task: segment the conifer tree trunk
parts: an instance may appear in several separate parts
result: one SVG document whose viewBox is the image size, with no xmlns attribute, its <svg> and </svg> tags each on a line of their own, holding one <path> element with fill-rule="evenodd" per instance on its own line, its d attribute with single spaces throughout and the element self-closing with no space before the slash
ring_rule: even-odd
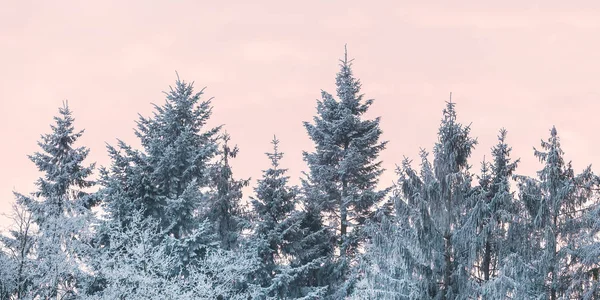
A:
<svg viewBox="0 0 600 300">
<path fill-rule="evenodd" d="M 348 215 L 346 198 L 348 195 L 347 191 L 348 187 L 348 183 L 344 173 L 341 180 L 342 182 L 342 188 L 340 208 L 340 241 L 341 245 L 340 250 L 340 256 L 345 257 L 346 255 L 347 247 L 346 243 L 347 227 L 348 226 L 347 221 Z M 343 146 L 343 150 L 344 154 L 348 152 L 349 142 L 345 141 Z"/>
<path fill-rule="evenodd" d="M 451 226 L 452 222 L 451 218 L 452 196 L 452 184 L 447 184 L 447 187 L 449 190 L 448 200 L 446 202 L 446 220 L 444 238 L 444 260 L 443 287 L 443 295 L 442 299 L 448 299 L 448 292 L 450 291 L 452 282 L 451 283 L 452 269 L 452 240 Z"/>
<path fill-rule="evenodd" d="M 482 270 L 484 277 L 485 282 L 489 281 L 490 277 L 491 256 L 492 249 L 491 248 L 491 244 L 488 239 L 485 244 L 484 253 L 484 255 L 482 261 Z"/>
<path fill-rule="evenodd" d="M 444 235 L 445 245 L 445 249 L 444 258 L 445 262 L 443 280 L 443 292 L 442 299 L 447 300 L 447 294 L 451 288 L 452 260 L 451 262 L 452 248 L 451 235 L 449 232 Z"/>
<path fill-rule="evenodd" d="M 347 225 L 347 206 L 346 202 L 347 192 L 346 193 L 347 188 L 347 184 L 346 180 L 343 180 L 342 191 L 341 201 L 340 206 L 340 244 L 341 242 L 340 255 L 345 258 L 347 249 L 346 245 Z"/>
<path fill-rule="evenodd" d="M 552 233 L 550 234 L 555 235 L 549 246 L 551 253 L 550 271 L 551 281 L 551 292 L 550 296 L 551 300 L 557 300 L 557 292 L 556 288 L 558 283 L 557 280 L 557 274 L 555 266 L 556 266 L 556 252 L 557 248 L 556 241 L 557 237 L 555 231 L 556 233 L 557 216 L 556 218 L 556 214 L 553 219 Z"/>
</svg>

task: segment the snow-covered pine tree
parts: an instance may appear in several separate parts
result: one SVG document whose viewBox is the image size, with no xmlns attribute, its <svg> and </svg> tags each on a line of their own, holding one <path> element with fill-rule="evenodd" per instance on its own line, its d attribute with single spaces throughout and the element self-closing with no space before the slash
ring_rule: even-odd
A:
<svg viewBox="0 0 600 300">
<path fill-rule="evenodd" d="M 528 236 L 523 237 L 523 243 L 526 248 L 521 255 L 527 267 L 524 272 L 512 272 L 519 277 L 513 279 L 520 285 L 516 289 L 525 290 L 530 293 L 529 297 L 534 297 L 554 300 L 572 297 L 574 292 L 569 288 L 572 281 L 573 271 L 581 261 L 574 255 L 574 246 L 578 244 L 579 234 L 583 225 L 582 221 L 586 204 L 590 199 L 597 179 L 592 173 L 590 167 L 586 168 L 580 175 L 575 175 L 570 163 L 565 163 L 557 131 L 554 126 L 550 131 L 550 137 L 547 141 L 541 140 L 541 150 L 534 149 L 534 154 L 544 166 L 537 174 L 538 179 L 521 176 L 517 176 L 520 192 L 520 198 L 528 212 L 531 232 Z M 520 277 L 527 278 L 523 281 Z"/>
<path fill-rule="evenodd" d="M 221 151 L 219 152 L 220 160 L 214 167 L 212 175 L 212 183 L 213 191 L 209 198 L 208 209 L 203 217 L 211 221 L 215 229 L 218 241 L 223 249 L 228 250 L 234 249 L 239 243 L 239 237 L 242 230 L 249 227 L 241 201 L 243 195 L 242 190 L 244 187 L 248 186 L 250 179 L 244 179 L 240 180 L 234 179 L 229 159 L 234 159 L 239 151 L 237 145 L 232 148 L 228 144 L 230 137 L 226 132 L 222 136 Z"/>
<path fill-rule="evenodd" d="M 245 248 L 238 245 L 238 237 L 243 225 L 240 205 L 241 189 L 248 181 L 233 179 L 229 159 L 236 156 L 237 148 L 228 147 L 229 136 L 219 134 L 221 127 L 205 128 L 211 113 L 211 100 L 200 101 L 203 91 L 195 93 L 192 84 L 177 79 L 175 86 L 167 93 L 166 102 L 161 106 L 156 105 L 153 118 L 140 117 L 136 134 L 140 139 L 143 149 L 137 150 L 120 141 L 117 147 L 108 147 L 112 162 L 111 168 L 102 170 L 101 182 L 103 187 L 100 193 L 107 216 L 106 221 L 100 226 L 98 238 L 98 257 L 127 256 L 121 251 L 128 251 L 127 242 L 115 247 L 111 244 L 120 239 L 119 233 L 133 233 L 141 231 L 131 227 L 149 222 L 158 226 L 152 238 L 143 247 L 164 248 L 159 256 L 166 252 L 179 258 L 169 261 L 170 272 L 168 280 L 184 279 L 192 285 L 199 274 L 219 272 L 206 264 L 212 261 L 211 252 L 226 257 L 246 257 Z M 91 293 L 101 296 L 110 286 L 110 274 L 103 274 L 105 258 L 96 261 L 97 281 Z M 252 287 L 239 278 L 234 281 L 219 283 L 224 288 L 245 292 Z M 246 276 L 255 270 L 251 268 L 244 268 Z M 135 214 L 141 215 L 140 220 L 132 219 Z"/>
<path fill-rule="evenodd" d="M 600 177 L 596 176 L 591 182 L 595 191 L 595 195 L 590 195 L 583 213 L 581 227 L 579 232 L 567 247 L 568 251 L 572 257 L 571 261 L 572 269 L 570 270 L 570 285 L 566 293 L 572 298 L 589 300 L 594 299 L 600 299 L 600 196 L 598 192 L 600 184 Z"/>
<path fill-rule="evenodd" d="M 279 299 L 317 299 L 323 296 L 326 284 L 313 280 L 323 268 L 327 268 L 326 259 L 330 253 L 329 242 L 325 228 L 321 222 L 320 215 L 306 208 L 299 210 L 302 206 L 298 188 L 294 186 L 288 186 L 289 176 L 285 175 L 288 170 L 280 167 L 280 161 L 284 155 L 278 149 L 279 140 L 274 137 L 273 142 L 273 152 L 266 153 L 271 162 L 271 167 L 263 171 L 263 175 L 255 189 L 256 197 L 252 199 L 254 226 L 254 246 L 261 260 L 260 267 L 254 277 L 263 287 L 263 292 L 267 298 L 272 297 Z"/>
<path fill-rule="evenodd" d="M 427 264 L 418 270 L 417 278 L 421 279 L 423 287 L 427 290 L 428 298 L 439 299 L 454 299 L 473 294 L 473 287 L 468 279 L 469 266 L 466 256 L 471 240 L 458 233 L 465 214 L 471 190 L 471 176 L 469 172 L 468 159 L 477 141 L 470 137 L 470 127 L 458 123 L 456 119 L 455 103 L 450 100 L 444 110 L 443 117 L 438 134 L 438 141 L 435 145 L 433 166 L 428 159 L 428 155 L 425 151 L 421 151 L 421 172 L 420 176 L 411 168 L 409 163 L 403 164 L 403 175 L 400 181 L 403 199 L 408 206 L 418 211 L 409 222 L 414 226 L 423 257 Z"/>
<path fill-rule="evenodd" d="M 51 125 L 52 132 L 44 135 L 38 144 L 42 150 L 28 157 L 44 175 L 36 183 L 38 190 L 29 196 L 16 193 L 18 203 L 24 206 L 31 214 L 32 218 L 38 229 L 33 252 L 37 267 L 31 281 L 31 297 L 71 299 L 76 296 L 80 287 L 87 275 L 82 271 L 87 250 L 88 240 L 91 236 L 90 225 L 93 215 L 90 209 L 95 203 L 94 196 L 84 191 L 95 183 L 87 178 L 92 174 L 94 165 L 85 166 L 84 162 L 90 150 L 85 147 L 74 147 L 75 142 L 82 136 L 83 130 L 76 132 L 73 125 L 74 119 L 66 101 L 59 109 L 59 116 L 55 117 L 55 125 Z"/>
<path fill-rule="evenodd" d="M 501 128 L 498 138 L 498 142 L 492 149 L 493 162 L 489 163 L 484 160 L 479 178 L 479 185 L 475 187 L 472 196 L 473 202 L 468 209 L 466 217 L 461 229 L 465 239 L 473 238 L 469 254 L 471 263 L 474 267 L 471 271 L 475 285 L 479 285 L 479 294 L 485 299 L 495 299 L 508 297 L 503 290 L 497 286 L 502 281 L 497 281 L 501 261 L 507 257 L 511 250 L 508 244 L 508 230 L 515 217 L 516 210 L 514 193 L 510 192 L 510 180 L 520 160 L 511 161 L 510 156 L 511 149 L 506 142 L 507 131 Z"/>
<path fill-rule="evenodd" d="M 374 100 L 364 100 L 360 92 L 361 82 L 353 76 L 351 64 L 346 51 L 336 78 L 338 102 L 332 95 L 322 91 L 322 100 L 317 102 L 317 115 L 313 119 L 314 123 L 305 122 L 304 124 L 310 138 L 315 144 L 315 151 L 302 153 L 310 171 L 304 183 L 305 188 L 310 190 L 307 200 L 313 202 L 324 215 L 335 238 L 335 246 L 339 252 L 338 262 L 340 266 L 333 276 L 337 280 L 346 281 L 349 267 L 358 250 L 363 239 L 361 230 L 374 208 L 385 196 L 390 189 L 377 190 L 378 179 L 382 172 L 381 162 L 376 161 L 380 152 L 385 148 L 386 142 L 378 141 L 382 132 L 379 125 L 379 117 L 369 121 L 363 118 Z M 345 290 L 338 296 L 343 298 Z"/>
<path fill-rule="evenodd" d="M 289 176 L 286 175 L 287 169 L 281 168 L 279 163 L 283 156 L 278 147 L 279 141 L 275 136 L 272 141 L 274 151 L 266 154 L 271 162 L 271 167 L 263 171 L 263 177 L 259 179 L 255 191 L 256 197 L 252 198 L 252 204 L 254 215 L 254 233 L 256 237 L 257 250 L 261 259 L 261 266 L 256 276 L 261 285 L 266 288 L 267 295 L 283 299 L 288 295 L 287 286 L 291 280 L 290 276 L 283 276 L 282 273 L 289 273 L 289 270 L 282 270 L 292 242 L 289 238 L 298 231 L 297 215 L 295 208 L 297 201 L 297 187 L 288 187 Z"/>
<path fill-rule="evenodd" d="M 134 211 L 144 212 L 144 218 L 150 218 L 159 223 L 161 231 L 179 241 L 179 245 L 173 245 L 182 256 L 172 272 L 177 273 L 204 252 L 209 241 L 197 233 L 205 217 L 198 212 L 207 204 L 212 184 L 212 170 L 218 152 L 218 134 L 220 127 L 207 128 L 206 124 L 212 113 L 211 99 L 201 100 L 204 90 L 194 92 L 193 83 L 187 83 L 177 78 L 176 84 L 166 93 L 166 101 L 162 106 L 154 105 L 155 111 L 151 119 L 140 116 L 136 132 L 143 148 L 138 151 L 120 140 L 117 147 L 107 146 L 112 162 L 111 168 L 101 170 L 101 182 L 103 187 L 100 192 L 103 199 L 103 207 L 107 215 L 107 223 L 116 222 L 125 229 L 130 222 Z M 110 234 L 100 229 L 99 245 L 110 243 Z M 112 227 L 105 224 L 101 228 Z"/>
</svg>

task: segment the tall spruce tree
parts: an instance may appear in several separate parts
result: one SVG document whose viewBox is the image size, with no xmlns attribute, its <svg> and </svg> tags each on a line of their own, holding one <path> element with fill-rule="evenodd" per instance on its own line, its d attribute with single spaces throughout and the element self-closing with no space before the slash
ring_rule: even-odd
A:
<svg viewBox="0 0 600 300">
<path fill-rule="evenodd" d="M 477 141 L 469 136 L 470 128 L 462 125 L 456 121 L 455 103 L 450 101 L 447 104 L 438 134 L 438 141 L 435 145 L 433 165 L 428 158 L 429 154 L 422 148 L 420 152 L 420 173 L 413 169 L 410 160 L 405 158 L 397 171 L 399 178 L 397 187 L 392 198 L 395 207 L 393 216 L 383 216 L 381 223 L 371 224 L 370 242 L 367 246 L 360 270 L 362 277 L 353 296 L 357 299 L 460 299 L 476 295 L 477 289 L 469 280 L 470 268 L 469 251 L 475 235 L 469 236 L 464 228 L 465 216 L 469 216 L 470 201 L 473 192 L 470 186 L 471 178 L 467 161 Z M 483 176 L 482 184 L 489 187 L 491 183 L 490 176 Z M 489 164 L 484 164 L 486 171 Z"/>
<path fill-rule="evenodd" d="M 74 131 L 74 119 L 66 101 L 59 109 L 59 115 L 54 118 L 55 124 L 51 126 L 52 132 L 44 135 L 38 144 L 42 150 L 28 157 L 44 175 L 36 182 L 38 189 L 29 196 L 16 193 L 18 203 L 27 209 L 38 229 L 33 248 L 34 260 L 37 267 L 32 276 L 30 294 L 24 297 L 40 298 L 44 299 L 55 298 L 70 299 L 75 298 L 87 276 L 81 269 L 85 267 L 88 241 L 91 235 L 90 226 L 93 216 L 90 209 L 95 203 L 95 198 L 85 190 L 95 184 L 87 178 L 93 173 L 94 165 L 83 165 L 90 149 L 83 147 L 74 147 L 75 142 L 83 135 L 83 131 Z M 16 236 L 16 242 L 27 243 L 20 240 L 26 236 Z M 27 245 L 18 245 L 19 249 L 26 251 Z"/>
<path fill-rule="evenodd" d="M 580 263 L 574 254 L 573 247 L 579 243 L 577 239 L 582 229 L 585 206 L 591 197 L 597 178 L 592 174 L 590 166 L 580 174 L 576 176 L 570 163 L 565 163 L 557 131 L 554 126 L 550 131 L 549 139 L 541 142 L 541 150 L 534 149 L 534 154 L 543 164 L 543 169 L 537 172 L 538 179 L 521 176 L 517 176 L 520 192 L 520 198 L 529 215 L 530 234 L 522 237 L 526 248 L 521 254 L 528 268 L 519 272 L 512 271 L 518 284 L 514 289 L 526 291 L 529 297 L 539 297 L 553 300 L 572 297 L 569 287 L 573 279 L 573 268 L 577 267 Z"/>
<path fill-rule="evenodd" d="M 471 176 L 469 172 L 468 159 L 477 141 L 470 137 L 470 127 L 458 123 L 456 119 L 455 103 L 449 101 L 444 111 L 438 134 L 438 141 L 435 145 L 433 165 L 429 162 L 426 151 L 421 151 L 421 173 L 419 177 L 406 160 L 403 166 L 401 181 L 403 201 L 410 207 L 417 210 L 417 213 L 410 214 L 408 220 L 414 226 L 423 257 L 427 264 L 418 269 L 419 275 L 430 299 L 456 299 L 473 293 L 473 288 L 468 279 L 469 268 L 467 255 L 470 242 L 460 231 L 471 191 Z"/>
<path fill-rule="evenodd" d="M 354 258 L 363 239 L 362 229 L 376 205 L 385 197 L 388 189 L 378 190 L 376 186 L 382 172 L 381 163 L 376 160 L 380 152 L 385 148 L 386 142 L 378 141 L 382 132 L 379 126 L 379 118 L 365 121 L 364 116 L 374 100 L 364 100 L 360 92 L 361 82 L 353 76 L 350 62 L 346 51 L 336 78 L 337 94 L 339 100 L 335 100 L 333 96 L 323 91 L 322 98 L 317 104 L 317 115 L 313 119 L 314 123 L 304 122 L 305 127 L 311 139 L 315 144 L 315 151 L 302 153 L 308 165 L 309 173 L 303 184 L 308 191 L 308 202 L 323 214 L 335 238 L 335 246 L 339 252 L 339 268 L 333 275 L 340 280 L 346 280 L 350 261 Z M 344 292 L 337 297 L 344 297 Z"/>
</svg>

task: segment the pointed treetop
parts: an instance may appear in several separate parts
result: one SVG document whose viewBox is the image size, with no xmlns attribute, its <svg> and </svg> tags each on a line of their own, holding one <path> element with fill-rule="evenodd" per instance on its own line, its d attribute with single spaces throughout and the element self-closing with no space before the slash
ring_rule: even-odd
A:
<svg viewBox="0 0 600 300">
<path fill-rule="evenodd" d="M 51 124 L 51 128 L 55 131 L 59 131 L 66 130 L 66 133 L 69 133 L 73 131 L 72 126 L 72 124 L 74 121 L 71 110 L 69 108 L 68 104 L 68 100 L 64 100 L 61 107 L 59 107 L 59 115 L 61 116 L 55 116 L 54 119 L 56 122 L 57 127 Z"/>
<path fill-rule="evenodd" d="M 541 139 L 541 144 L 542 148 L 549 149 L 551 149 L 556 148 L 559 153 L 561 154 L 565 153 L 560 148 L 560 139 L 558 136 L 557 130 L 555 126 L 551 126 L 553 127 L 550 130 L 551 135 L 547 140 Z M 536 148 L 534 146 L 534 151 L 538 152 L 537 151 Z"/>
<path fill-rule="evenodd" d="M 38 142 L 38 145 L 42 147 L 46 153 L 57 153 L 71 148 L 71 145 L 85 132 L 82 130 L 75 132 L 73 124 L 75 120 L 72 115 L 72 111 L 68 108 L 68 101 L 64 100 L 59 108 L 59 114 L 53 117 L 55 123 L 50 125 L 51 133 L 41 135 L 42 141 Z"/>
<path fill-rule="evenodd" d="M 366 111 L 373 101 L 372 99 L 368 99 L 363 104 L 363 94 L 360 93 L 361 87 L 361 81 L 353 76 L 352 65 L 353 59 L 348 59 L 347 47 L 346 45 L 343 59 L 340 59 L 340 69 L 336 76 L 336 92 L 343 109 L 349 109 L 354 114 L 360 115 Z M 324 100 L 332 97 L 324 92 L 323 96 Z M 337 106 L 336 101 L 328 103 L 331 105 Z"/>
<path fill-rule="evenodd" d="M 66 99 L 62 101 L 62 108 L 58 109 L 61 111 L 62 114 L 62 111 L 66 111 L 68 112 L 70 111 L 68 103 L 68 100 Z"/>
<path fill-rule="evenodd" d="M 273 135 L 273 138 L 272 143 L 274 146 L 275 151 L 277 151 L 277 149 L 279 141 L 276 136 L 277 135 Z"/>
<path fill-rule="evenodd" d="M 222 135 L 222 138 L 225 143 L 228 143 L 229 139 L 230 141 L 230 136 L 227 131 L 224 131 Z"/>
<path fill-rule="evenodd" d="M 349 67 L 353 61 L 355 59 L 350 59 L 349 61 L 348 57 L 347 44 L 345 44 L 344 47 L 344 59 L 339 61 L 343 64 L 340 66 L 345 67 Z"/>
<path fill-rule="evenodd" d="M 271 153 L 266 153 L 266 154 L 271 161 L 272 165 L 276 170 L 279 165 L 279 161 L 280 161 L 283 155 L 283 153 L 279 152 L 278 147 L 279 141 L 275 135 L 274 134 L 272 142 L 273 146 L 273 152 Z"/>
<path fill-rule="evenodd" d="M 500 133 L 498 137 L 498 138 L 500 142 L 504 142 L 506 138 L 507 135 L 507 131 L 504 127 L 500 129 Z"/>
<path fill-rule="evenodd" d="M 344 61 L 348 62 L 347 61 L 347 44 L 345 44 L 344 47 L 345 50 L 344 55 Z"/>
<path fill-rule="evenodd" d="M 71 111 L 68 104 L 68 100 L 64 100 L 62 101 L 62 105 L 63 106 L 59 107 L 59 113 L 63 118 L 61 119 L 70 119 L 71 117 Z M 60 118 L 58 117 L 54 117 L 54 119 L 58 120 Z"/>
<path fill-rule="evenodd" d="M 452 102 L 452 92 L 450 92 L 449 102 L 448 100 L 446 103 L 446 107 L 443 111 L 444 118 L 443 122 L 448 122 L 453 123 L 456 119 L 456 114 L 455 107 L 456 103 Z"/>
<path fill-rule="evenodd" d="M 225 161 L 226 163 L 227 161 L 227 157 L 233 157 L 233 158 L 237 155 L 238 149 L 237 145 L 235 145 L 232 149 L 229 145 L 229 142 L 231 138 L 228 132 L 226 131 L 225 131 L 222 136 L 223 144 L 223 153 Z"/>
</svg>

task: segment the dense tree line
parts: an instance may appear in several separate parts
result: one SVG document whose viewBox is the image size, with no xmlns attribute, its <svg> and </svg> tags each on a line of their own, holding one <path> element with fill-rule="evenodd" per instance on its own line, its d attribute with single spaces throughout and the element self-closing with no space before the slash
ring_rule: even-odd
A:
<svg viewBox="0 0 600 300">
<path fill-rule="evenodd" d="M 565 159 L 556 127 L 533 153 L 543 165 L 535 178 L 518 175 L 518 159 L 513 159 L 507 131 L 501 128 L 489 161 L 484 159 L 478 173 L 472 172 L 469 162 L 477 142 L 468 127 L 458 121 L 456 103 L 450 99 L 445 106 L 432 154 L 422 148 L 416 170 L 410 158 L 399 159 L 397 185 L 379 188 L 379 178 L 384 170 L 378 157 L 388 142 L 381 140 L 380 120 L 364 117 L 374 100 L 363 98 L 360 81 L 353 75 L 352 62 L 345 53 L 336 78 L 336 95 L 322 91 L 313 120 L 303 124 L 315 148 L 302 154 L 308 170 L 302 175 L 300 187 L 290 184 L 277 137 L 273 137 L 272 150 L 265 154 L 270 161 L 250 196 L 241 193 L 251 180 L 234 177 L 230 162 L 239 151 L 222 126 L 210 127 L 206 124 L 212 114 L 212 100 L 204 100 L 203 90 L 195 93 L 193 84 L 177 79 L 162 105 L 155 105 L 152 117 L 140 116 L 135 133 L 142 147 L 135 148 L 122 141 L 106 147 L 112 163 L 99 169 L 99 177 L 91 179 L 96 165 L 85 162 L 90 149 L 76 145 L 84 131 L 77 131 L 71 110 L 65 102 L 48 133 L 40 137 L 40 151 L 28 156 L 42 174 L 36 183 L 37 189 L 28 195 L 15 193 L 13 226 L 0 240 L 0 299 L 553 299 L 600 299 L 600 209 L 598 195 L 600 180 L 588 167 L 578 175 Z"/>
</svg>

